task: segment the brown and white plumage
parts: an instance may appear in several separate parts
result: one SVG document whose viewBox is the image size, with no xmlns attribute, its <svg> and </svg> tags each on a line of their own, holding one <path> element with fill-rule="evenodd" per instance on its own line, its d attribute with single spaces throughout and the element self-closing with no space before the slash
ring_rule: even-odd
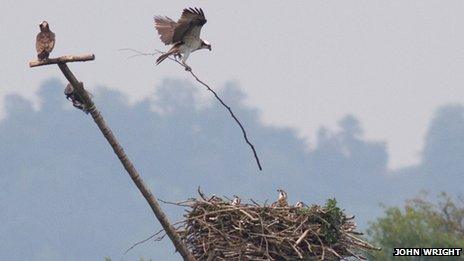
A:
<svg viewBox="0 0 464 261">
<path fill-rule="evenodd" d="M 236 206 L 240 205 L 241 201 L 241 199 L 237 196 L 235 194 L 231 204 L 235 206 Z"/>
<path fill-rule="evenodd" d="M 157 60 L 157 64 L 161 63 L 164 60 L 171 55 L 178 57 L 182 57 L 182 62 L 187 69 L 191 68 L 185 63 L 190 54 L 195 51 L 201 49 L 207 49 L 211 50 L 211 46 L 207 41 L 203 41 L 200 37 L 202 26 L 207 22 L 203 10 L 200 8 L 187 8 L 184 9 L 180 18 L 177 22 L 165 16 L 155 16 L 154 20 L 155 22 L 155 27 L 157 30 L 161 40 L 166 45 L 173 45 L 169 51 L 162 55 Z"/>
<path fill-rule="evenodd" d="M 271 204 L 271 207 L 288 207 L 287 194 L 284 190 L 280 189 L 277 189 L 277 192 L 279 192 L 278 199 L 277 201 Z"/>
<path fill-rule="evenodd" d="M 36 41 L 36 48 L 39 61 L 40 60 L 48 59 L 48 58 L 54 47 L 55 43 L 55 34 L 50 30 L 48 22 L 44 21 L 39 25 L 41 31 L 37 34 Z"/>
<path fill-rule="evenodd" d="M 279 194 L 278 201 L 277 201 L 279 206 L 283 207 L 287 207 L 288 205 L 287 198 L 287 194 L 284 190 L 280 189 L 278 189 Z"/>
</svg>

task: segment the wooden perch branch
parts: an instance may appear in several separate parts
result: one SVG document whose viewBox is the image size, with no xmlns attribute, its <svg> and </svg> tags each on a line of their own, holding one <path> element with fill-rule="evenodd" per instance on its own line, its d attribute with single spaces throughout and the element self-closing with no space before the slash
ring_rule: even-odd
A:
<svg viewBox="0 0 464 261">
<path fill-rule="evenodd" d="M 90 114 L 100 130 L 111 146 L 127 172 L 151 208 L 154 214 L 161 224 L 164 230 L 173 243 L 176 249 L 182 256 L 185 260 L 192 261 L 196 260 L 189 251 L 169 221 L 167 217 L 161 208 L 158 202 L 147 186 L 130 160 L 125 153 L 123 149 L 109 127 L 101 114 L 97 109 L 91 98 L 81 82 L 79 82 L 66 64 L 66 61 L 85 61 L 95 59 L 94 55 L 88 55 L 86 56 L 66 56 L 50 59 L 43 61 L 34 61 L 30 62 L 31 67 L 56 63 L 73 88 L 71 93 L 73 102 L 78 101 L 78 103 L 82 105 L 84 111 Z"/>
<path fill-rule="evenodd" d="M 95 55 L 93 54 L 87 54 L 83 55 L 67 55 L 55 58 L 51 58 L 43 60 L 38 60 L 30 61 L 29 64 L 30 67 L 34 67 L 46 65 L 63 63 L 72 62 L 81 62 L 93 60 L 95 59 Z"/>
</svg>

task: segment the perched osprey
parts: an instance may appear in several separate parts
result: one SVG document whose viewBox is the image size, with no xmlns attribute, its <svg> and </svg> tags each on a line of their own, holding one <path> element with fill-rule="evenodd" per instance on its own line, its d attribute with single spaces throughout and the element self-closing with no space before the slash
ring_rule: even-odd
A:
<svg viewBox="0 0 464 261">
<path fill-rule="evenodd" d="M 36 48 L 38 56 L 38 59 L 41 60 L 48 59 L 49 55 L 52 51 L 54 47 L 55 43 L 55 34 L 50 30 L 49 25 L 46 21 L 44 21 L 38 26 L 40 27 L 40 31 L 37 35 L 36 40 Z"/>
<path fill-rule="evenodd" d="M 183 10 L 180 19 L 176 22 L 167 17 L 157 16 L 154 17 L 155 27 L 157 30 L 161 40 L 166 45 L 173 45 L 169 51 L 158 58 L 156 62 L 158 65 L 170 55 L 174 55 L 175 58 L 182 58 L 182 63 L 188 71 L 191 68 L 186 64 L 186 60 L 192 52 L 202 49 L 209 49 L 211 52 L 211 44 L 208 42 L 200 39 L 200 35 L 202 27 L 207 21 L 203 11 L 201 8 L 187 8 Z"/>
<path fill-rule="evenodd" d="M 272 206 L 270 207 L 287 207 L 289 206 L 287 200 L 287 194 L 284 190 L 280 189 L 277 189 L 277 190 L 279 193 L 278 200 L 270 205 Z"/>
<path fill-rule="evenodd" d="M 278 189 L 279 194 L 278 201 L 277 201 L 279 206 L 283 207 L 287 207 L 288 205 L 287 198 L 287 194 L 284 190 L 280 189 Z"/>
<path fill-rule="evenodd" d="M 231 204 L 235 206 L 236 206 L 240 205 L 241 201 L 241 200 L 238 196 L 234 195 L 234 198 Z"/>
</svg>

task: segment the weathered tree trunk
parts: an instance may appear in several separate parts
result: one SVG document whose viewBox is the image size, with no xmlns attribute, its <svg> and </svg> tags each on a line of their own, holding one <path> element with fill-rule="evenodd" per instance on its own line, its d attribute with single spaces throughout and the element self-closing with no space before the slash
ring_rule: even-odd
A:
<svg viewBox="0 0 464 261">
<path fill-rule="evenodd" d="M 167 217 L 161 208 L 158 202 L 146 185 L 132 163 L 127 156 L 111 130 L 106 123 L 103 117 L 98 110 L 88 94 L 83 87 L 83 84 L 78 81 L 64 61 L 68 62 L 93 60 L 95 56 L 91 55 L 92 56 L 84 56 L 76 58 L 76 56 L 69 56 L 52 59 L 47 60 L 43 62 L 31 62 L 29 67 L 31 67 L 57 63 L 60 69 L 71 84 L 72 85 L 74 94 L 82 105 L 85 111 L 91 114 L 92 117 L 102 133 L 109 143 L 129 175 L 150 206 L 157 219 L 158 219 L 166 233 L 173 243 L 176 249 L 182 256 L 185 260 L 194 261 L 195 259 L 182 241 L 172 225 L 169 222 Z M 78 59 L 83 57 L 83 59 Z"/>
</svg>

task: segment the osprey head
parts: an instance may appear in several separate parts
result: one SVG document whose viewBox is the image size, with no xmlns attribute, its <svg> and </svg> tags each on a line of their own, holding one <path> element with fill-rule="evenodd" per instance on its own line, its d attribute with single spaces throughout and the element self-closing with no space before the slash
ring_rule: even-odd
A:
<svg viewBox="0 0 464 261">
<path fill-rule="evenodd" d="M 49 30 L 49 25 L 47 21 L 43 21 L 40 25 L 39 23 L 40 30 L 43 31 L 49 31 L 50 29 Z"/>
<path fill-rule="evenodd" d="M 277 190 L 279 193 L 279 199 L 287 199 L 287 194 L 284 190 L 280 189 L 277 189 Z"/>
<path fill-rule="evenodd" d="M 234 198 L 232 202 L 232 205 L 240 205 L 241 201 L 241 200 L 238 196 L 234 195 Z"/>
<path fill-rule="evenodd" d="M 200 49 L 207 49 L 211 51 L 212 50 L 211 45 L 208 41 L 206 41 L 202 40 L 202 41 Z"/>
</svg>

